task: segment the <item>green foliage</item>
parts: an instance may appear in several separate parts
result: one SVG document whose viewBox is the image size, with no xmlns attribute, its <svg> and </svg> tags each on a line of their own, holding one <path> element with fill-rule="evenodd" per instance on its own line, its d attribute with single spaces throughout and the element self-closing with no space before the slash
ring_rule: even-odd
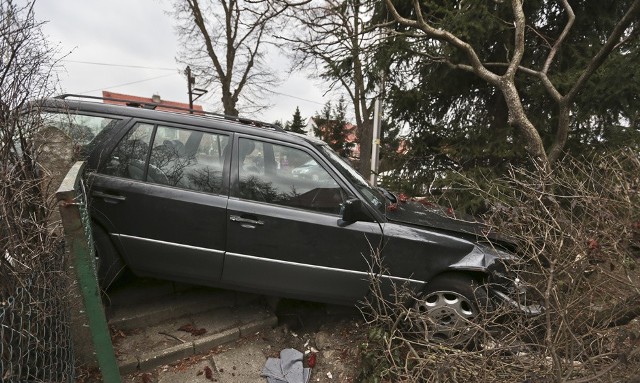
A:
<svg viewBox="0 0 640 383">
<path fill-rule="evenodd" d="M 380 161 L 379 168 L 379 172 L 381 173 L 398 168 L 405 159 L 403 151 L 405 142 L 403 138 L 400 135 L 400 126 L 389 120 L 383 120 L 381 124 L 379 157 Z"/>
<path fill-rule="evenodd" d="M 296 107 L 296 109 L 293 115 L 293 118 L 291 123 L 287 122 L 285 129 L 292 132 L 297 133 L 304 134 L 306 133 L 304 129 L 305 125 L 303 119 L 300 114 L 299 107 Z"/>
<path fill-rule="evenodd" d="M 319 113 L 316 113 L 316 116 L 314 118 L 315 122 L 314 129 L 313 127 L 315 136 L 326 142 L 329 142 L 330 138 L 327 133 L 323 126 L 331 121 L 332 115 L 332 109 L 331 102 L 327 102 Z"/>
<path fill-rule="evenodd" d="M 394 73 L 388 80 L 386 102 L 390 119 L 409 130 L 407 157 L 394 163 L 395 171 L 389 182 L 403 191 L 415 194 L 425 193 L 431 188 L 452 188 L 456 172 L 473 177 L 483 177 L 478 181 L 490 184 L 491 180 L 503 176 L 510 166 L 523 166 L 528 162 L 524 138 L 509 125 L 509 114 L 503 95 L 474 74 L 453 68 L 444 62 L 468 64 L 467 57 L 449 46 L 438 41 L 394 33 L 386 40 L 387 52 L 392 52 Z M 606 60 L 580 93 L 573 104 L 570 124 L 571 130 L 564 151 L 577 154 L 594 149 L 604 151 L 631 146 L 640 147 L 640 92 L 639 39 L 632 34 L 639 27 L 636 22 L 629 30 L 628 38 Z M 423 13 L 432 25 L 451 32 L 471 44 L 482 62 L 498 74 L 501 67 L 499 63 L 509 59 L 513 48 L 513 16 L 510 2 L 467 2 L 440 0 L 423 3 Z M 563 95 L 571 88 L 608 36 L 631 2 L 627 0 L 604 2 L 597 0 L 586 0 L 571 3 L 576 15 L 575 23 L 548 71 L 552 82 Z M 528 27 L 525 33 L 525 54 L 521 65 L 539 71 L 548 56 L 550 48 L 562 31 L 566 22 L 566 13 L 556 1 L 535 0 L 523 3 Z M 519 71 L 516 81 L 526 113 L 539 132 L 547 149 L 554 142 L 558 120 L 558 106 L 537 78 Z M 414 17 L 411 2 L 396 1 L 399 12 L 408 17 Z M 470 210 L 481 209 L 474 198 L 457 196 Z M 380 22 L 391 17 L 382 8 L 375 19 Z M 395 32 L 404 32 L 403 27 L 394 25 Z"/>
<path fill-rule="evenodd" d="M 316 124 L 314 127 L 314 134 L 324 141 L 342 157 L 350 157 L 354 143 L 348 141 L 348 137 L 351 131 L 346 127 L 349 125 L 346 119 L 346 110 L 347 106 L 344 97 L 341 97 L 335 107 L 331 106 L 331 102 L 327 102 L 320 113 L 316 114 L 314 118 Z"/>
</svg>

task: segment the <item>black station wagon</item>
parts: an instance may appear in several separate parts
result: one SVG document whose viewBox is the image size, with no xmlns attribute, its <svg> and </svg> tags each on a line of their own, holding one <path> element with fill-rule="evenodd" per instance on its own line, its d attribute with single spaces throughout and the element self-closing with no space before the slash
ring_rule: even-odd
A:
<svg viewBox="0 0 640 383">
<path fill-rule="evenodd" d="M 155 104 L 113 105 L 119 100 L 90 100 L 72 95 L 39 102 L 45 122 L 66 132 L 87 164 L 86 178 L 98 258 L 100 284 L 106 288 L 126 266 L 138 275 L 316 301 L 353 304 L 368 295 L 372 270 L 372 252 L 378 252 L 385 272 L 380 274 L 382 290 L 390 292 L 392 284 L 408 286 L 419 298 L 410 303 L 429 320 L 432 339 L 447 340 L 479 312 L 473 289 L 479 286 L 485 296 L 518 306 L 512 295 L 518 287 L 504 275 L 503 261 L 512 257 L 498 241 L 489 241 L 479 225 L 453 219 L 437 210 L 412 201 L 398 201 L 395 196 L 372 186 L 324 142 L 265 123 L 200 112 L 153 110 Z M 537 309 L 522 306 L 523 311 L 531 313 Z"/>
</svg>

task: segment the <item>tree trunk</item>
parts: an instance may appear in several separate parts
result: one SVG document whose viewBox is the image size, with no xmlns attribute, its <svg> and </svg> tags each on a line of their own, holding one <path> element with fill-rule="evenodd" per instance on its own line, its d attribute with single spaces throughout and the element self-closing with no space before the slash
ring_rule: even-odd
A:
<svg viewBox="0 0 640 383">
<path fill-rule="evenodd" d="M 369 180 L 371 173 L 371 159 L 372 149 L 373 121 L 366 117 L 363 121 L 362 125 L 358 127 L 359 132 L 360 150 L 360 159 L 358 169 L 360 173 L 365 179 Z"/>
<path fill-rule="evenodd" d="M 559 108 L 558 121 L 555 141 L 553 143 L 549 150 L 549 162 L 553 163 L 560 158 L 566 145 L 570 128 L 570 109 L 566 101 L 564 100 L 559 102 Z"/>
<path fill-rule="evenodd" d="M 536 128 L 526 115 L 514 82 L 511 80 L 503 78 L 497 85 L 501 90 L 504 96 L 509 112 L 508 120 L 510 125 L 515 126 L 521 131 L 525 139 L 525 148 L 527 152 L 540 169 L 546 172 L 550 172 L 550 164 L 542 140 Z"/>
<path fill-rule="evenodd" d="M 236 103 L 232 99 L 231 95 L 223 95 L 221 98 L 222 103 L 224 110 L 224 114 L 228 116 L 238 116 L 239 112 L 236 107 Z"/>
</svg>

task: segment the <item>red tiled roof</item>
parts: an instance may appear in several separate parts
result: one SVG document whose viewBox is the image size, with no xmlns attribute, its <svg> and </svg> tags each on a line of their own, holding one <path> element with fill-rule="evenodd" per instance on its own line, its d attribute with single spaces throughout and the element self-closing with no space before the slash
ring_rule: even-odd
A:
<svg viewBox="0 0 640 383">
<path fill-rule="evenodd" d="M 102 96 L 105 98 L 112 98 L 126 101 L 103 100 L 104 103 L 120 105 L 125 105 L 129 102 L 150 103 L 154 103 L 153 98 L 148 98 L 106 91 L 102 91 Z M 176 108 L 188 109 L 190 104 L 173 101 L 161 100 L 155 110 L 169 111 L 181 113 L 188 113 L 188 110 L 173 109 Z M 197 111 L 203 111 L 203 107 L 200 105 L 193 105 L 193 109 Z"/>
<path fill-rule="evenodd" d="M 356 125 L 346 122 L 345 121 L 343 129 L 346 132 L 345 141 L 351 143 L 357 141 L 356 130 Z M 312 117 L 313 124 L 317 127 L 322 131 L 325 131 L 328 127 L 327 125 L 330 123 L 335 123 L 337 120 L 330 120 L 323 124 L 319 124 L 318 118 Z"/>
</svg>

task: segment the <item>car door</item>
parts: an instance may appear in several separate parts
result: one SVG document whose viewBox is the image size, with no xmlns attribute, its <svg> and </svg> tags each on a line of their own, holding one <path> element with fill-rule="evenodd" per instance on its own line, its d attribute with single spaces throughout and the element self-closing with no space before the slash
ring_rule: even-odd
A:
<svg viewBox="0 0 640 383">
<path fill-rule="evenodd" d="M 120 249 L 128 266 L 139 274 L 205 284 L 219 281 L 222 269 L 226 238 L 228 187 L 228 171 L 224 164 L 230 156 L 223 150 L 230 141 L 230 134 L 224 132 L 206 131 L 186 127 L 161 125 L 149 122 L 137 122 L 116 145 L 109 159 L 89 176 L 89 183 L 93 216 L 104 226 Z"/>
<path fill-rule="evenodd" d="M 228 207 L 227 251 L 222 279 L 225 283 L 264 292 L 304 299 L 343 302 L 352 302 L 363 297 L 368 290 L 368 262 L 371 252 L 370 244 L 376 245 L 380 238 L 380 226 L 373 222 L 361 222 L 345 225 L 340 219 L 340 206 L 349 194 L 324 166 L 320 158 L 303 148 L 247 137 L 238 137 L 232 163 L 233 190 Z M 300 166 L 306 167 L 307 171 L 295 171 Z"/>
</svg>

